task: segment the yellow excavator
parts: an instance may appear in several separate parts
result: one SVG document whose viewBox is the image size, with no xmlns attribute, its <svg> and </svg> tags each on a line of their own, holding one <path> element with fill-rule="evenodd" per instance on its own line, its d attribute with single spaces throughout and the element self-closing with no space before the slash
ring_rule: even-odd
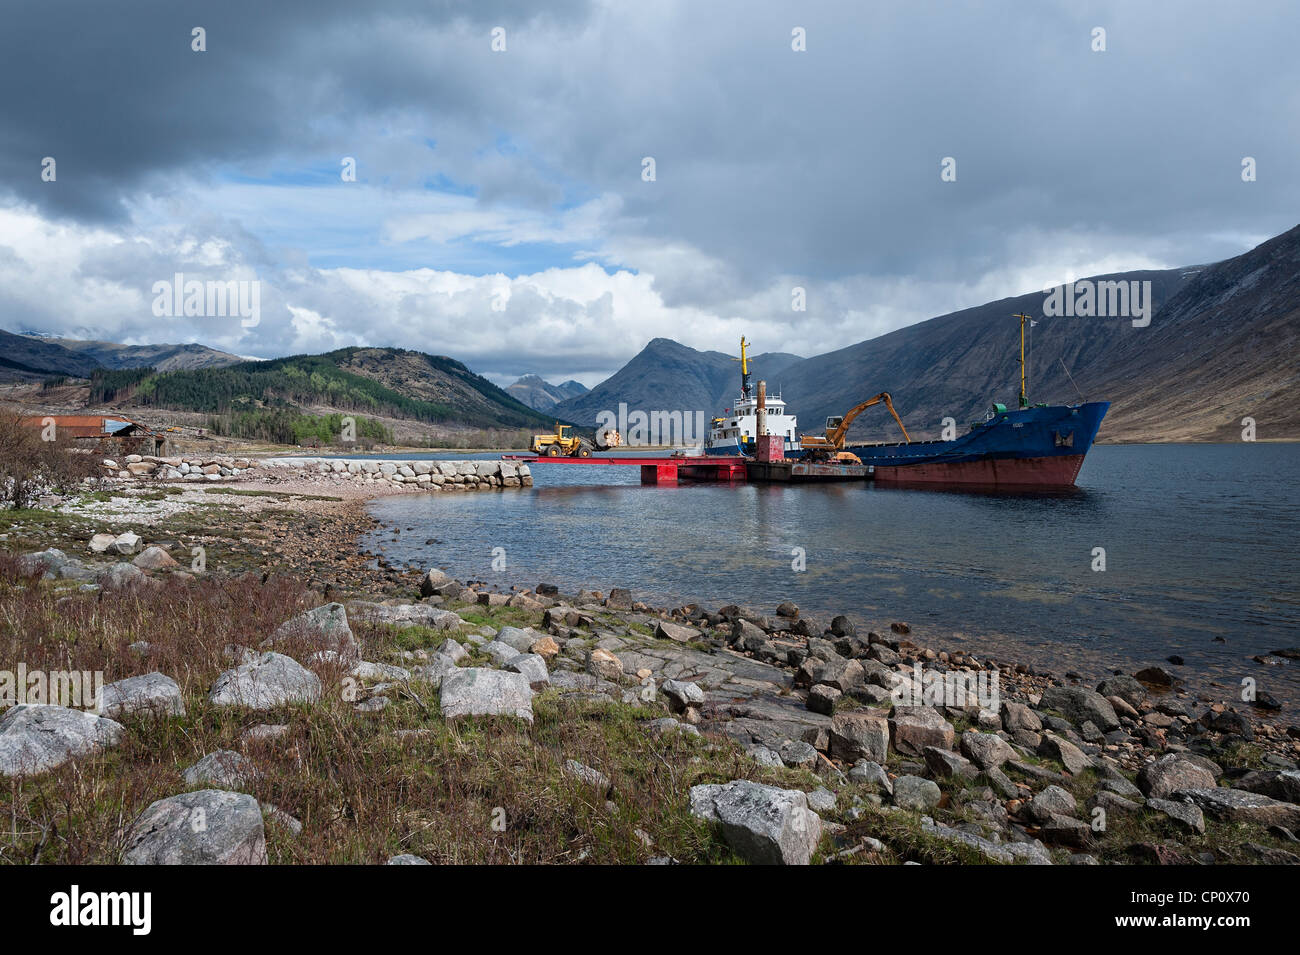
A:
<svg viewBox="0 0 1300 955">
<path fill-rule="evenodd" d="M 618 447 L 621 443 L 621 436 L 617 430 L 597 430 L 595 443 L 583 437 L 569 435 L 572 425 L 562 425 L 557 422 L 555 432 L 546 434 L 534 434 L 530 448 L 533 453 L 550 457 L 566 456 L 583 458 L 590 457 L 594 451 L 603 451 Z"/>
<path fill-rule="evenodd" d="M 827 417 L 824 435 L 801 435 L 801 446 L 807 453 L 806 458 L 811 461 L 822 461 L 835 460 L 841 463 L 855 463 L 849 458 L 857 458 L 850 452 L 844 451 L 845 440 L 849 427 L 856 417 L 866 409 L 883 402 L 903 433 L 904 440 L 910 444 L 910 438 L 901 419 L 895 410 L 889 392 L 881 393 L 856 405 L 844 415 Z"/>
</svg>

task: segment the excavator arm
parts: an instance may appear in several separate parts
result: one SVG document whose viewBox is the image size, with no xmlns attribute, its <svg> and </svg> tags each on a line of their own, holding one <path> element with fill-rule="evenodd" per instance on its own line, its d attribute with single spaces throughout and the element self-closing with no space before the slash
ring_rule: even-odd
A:
<svg viewBox="0 0 1300 955">
<path fill-rule="evenodd" d="M 859 414 L 870 407 L 883 402 L 898 425 L 906 442 L 910 444 L 910 437 L 893 405 L 889 392 L 883 392 L 856 405 L 840 418 L 828 418 L 825 436 L 805 436 L 802 440 L 803 447 L 808 448 L 842 450 L 849 427 Z"/>
</svg>

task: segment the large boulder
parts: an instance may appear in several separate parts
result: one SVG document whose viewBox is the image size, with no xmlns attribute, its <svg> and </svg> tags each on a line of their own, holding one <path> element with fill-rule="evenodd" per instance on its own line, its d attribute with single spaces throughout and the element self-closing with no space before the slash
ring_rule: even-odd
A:
<svg viewBox="0 0 1300 955">
<path fill-rule="evenodd" d="M 1051 732 L 1043 733 L 1043 735 L 1037 750 L 1037 755 L 1058 761 L 1072 774 L 1077 775 L 1093 765 L 1091 758 L 1071 742 Z"/>
<path fill-rule="evenodd" d="M 1294 831 L 1300 824 L 1300 806 L 1243 790 L 1216 787 L 1179 790 L 1171 795 L 1174 799 L 1190 801 L 1212 817 L 1221 821 L 1250 823 L 1266 826 L 1280 826 Z"/>
<path fill-rule="evenodd" d="M 1091 722 L 1104 732 L 1118 728 L 1119 720 L 1112 706 L 1100 693 L 1081 686 L 1064 686 L 1060 687 L 1050 687 L 1043 692 L 1039 705 L 1040 709 L 1056 710 L 1077 726 L 1082 726 L 1086 722 Z"/>
<path fill-rule="evenodd" d="M 534 691 L 544 690 L 550 682 L 549 672 L 544 658 L 539 655 L 531 653 L 519 653 L 507 661 L 504 667 L 507 671 L 518 673 L 524 675 Z"/>
<path fill-rule="evenodd" d="M 179 566 L 178 562 L 171 557 L 166 550 L 157 545 L 152 545 L 133 558 L 131 564 L 145 571 L 152 571 L 173 569 Z"/>
<path fill-rule="evenodd" d="M 659 621 L 656 628 L 655 636 L 660 639 L 664 639 L 682 643 L 688 643 L 697 640 L 701 637 L 701 631 L 694 628 L 675 624 L 664 621 Z"/>
<path fill-rule="evenodd" d="M 1125 674 L 1120 674 L 1106 678 L 1096 688 L 1098 693 L 1104 697 L 1111 697 L 1118 696 L 1134 708 L 1140 706 L 1147 696 L 1147 690 L 1140 682 L 1133 677 Z"/>
<path fill-rule="evenodd" d="M 433 595 L 437 592 L 437 588 L 451 581 L 450 577 L 440 570 L 435 568 L 428 570 L 422 579 L 420 585 L 420 593 L 422 597 L 428 597 Z"/>
<path fill-rule="evenodd" d="M 141 712 L 156 716 L 183 716 L 186 712 L 180 688 L 176 682 L 162 673 L 155 672 L 114 682 L 103 687 L 100 695 L 99 714 L 114 719 Z"/>
<path fill-rule="evenodd" d="M 130 865 L 212 865 L 267 864 L 263 816 L 259 804 L 251 795 L 214 789 L 206 789 L 170 797 L 154 802 L 139 817 L 128 834 L 122 863 Z"/>
<path fill-rule="evenodd" d="M 930 780 L 915 775 L 903 775 L 893 781 L 893 796 L 894 804 L 902 808 L 926 812 L 936 807 L 941 800 L 942 794 L 938 785 Z"/>
<path fill-rule="evenodd" d="M 967 730 L 961 737 L 961 752 L 983 770 L 1000 768 L 1008 760 L 1016 758 L 1015 750 L 1004 740 L 995 734 L 978 732 L 974 730 Z"/>
<path fill-rule="evenodd" d="M 125 556 L 134 554 L 138 551 L 142 543 L 142 539 L 133 532 L 126 532 L 117 536 L 107 550 L 116 554 Z"/>
<path fill-rule="evenodd" d="M 360 649 L 349 625 L 346 609 L 342 603 L 332 602 L 310 610 L 280 625 L 272 635 L 261 646 L 266 649 L 294 639 L 300 640 L 315 650 L 331 650 L 339 653 L 343 658 L 351 660 L 359 659 Z"/>
<path fill-rule="evenodd" d="M 899 753 L 921 757 L 928 745 L 951 751 L 955 737 L 954 728 L 935 707 L 920 705 L 916 706 L 895 706 L 890 721 L 893 746 Z"/>
<path fill-rule="evenodd" d="M 1212 788 L 1217 785 L 1216 774 L 1205 762 L 1184 753 L 1171 753 L 1144 765 L 1137 774 L 1137 786 L 1147 798 L 1163 798 L 1179 790 Z"/>
<path fill-rule="evenodd" d="M 141 584 L 148 579 L 146 574 L 139 568 L 128 562 L 118 562 L 103 570 L 96 578 L 96 582 L 103 591 L 110 592 L 128 589 Z"/>
<path fill-rule="evenodd" d="M 693 815 L 717 823 L 727 844 L 746 861 L 756 864 L 808 865 L 820 841 L 822 828 L 820 817 L 808 807 L 805 793 L 795 790 L 786 790 L 745 780 L 738 780 L 725 784 L 696 785 L 690 789 L 690 810 Z"/>
<path fill-rule="evenodd" d="M 287 704 L 319 701 L 321 694 L 321 683 L 318 676 L 289 657 L 275 652 L 266 652 L 253 661 L 222 673 L 213 684 L 209 694 L 209 701 L 217 705 L 244 706 L 253 709 L 268 709 Z"/>
<path fill-rule="evenodd" d="M 831 755 L 852 763 L 864 759 L 881 764 L 886 763 L 890 734 L 888 720 L 882 716 L 856 712 L 850 712 L 832 716 L 828 732 Z"/>
<path fill-rule="evenodd" d="M 518 653 L 530 653 L 532 646 L 544 635 L 535 630 L 506 626 L 499 631 L 494 641 L 506 644 Z"/>
<path fill-rule="evenodd" d="M 32 775 L 54 769 L 75 758 L 118 744 L 124 731 L 119 723 L 94 713 L 46 704 L 19 704 L 8 709 L 0 719 L 0 776 Z"/>
<path fill-rule="evenodd" d="M 355 619 L 398 628 L 420 626 L 438 630 L 456 630 L 464 621 L 454 612 L 424 603 L 391 605 L 360 601 L 353 601 L 347 605 L 347 614 Z"/>
<path fill-rule="evenodd" d="M 50 548 L 43 551 L 28 554 L 18 558 L 18 566 L 20 571 L 26 575 L 41 572 L 44 579 L 88 579 L 94 575 L 92 570 L 84 565 L 80 560 L 71 557 L 58 548 Z"/>
<path fill-rule="evenodd" d="M 442 679 L 440 695 L 441 714 L 445 720 L 470 716 L 500 715 L 518 717 L 531 723 L 533 719 L 532 703 L 533 691 L 526 675 L 483 668 L 457 668 L 448 672 Z"/>
</svg>

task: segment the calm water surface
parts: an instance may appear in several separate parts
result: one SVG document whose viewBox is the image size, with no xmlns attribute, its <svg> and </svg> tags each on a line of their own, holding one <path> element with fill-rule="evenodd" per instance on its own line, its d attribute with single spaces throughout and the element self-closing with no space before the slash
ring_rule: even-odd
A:
<svg viewBox="0 0 1300 955">
<path fill-rule="evenodd" d="M 787 598 L 808 612 L 847 613 L 869 627 L 903 619 L 937 645 L 1090 673 L 1183 657 L 1188 677 L 1234 685 L 1247 675 L 1278 697 L 1300 704 L 1300 673 L 1296 666 L 1264 667 L 1249 657 L 1300 643 L 1300 444 L 1098 446 L 1091 451 L 1074 491 L 1055 493 L 985 493 L 876 487 L 871 483 L 790 487 L 777 485 L 642 487 L 637 467 L 534 466 L 535 487 L 517 492 L 395 496 L 372 502 L 372 512 L 387 527 L 365 543 L 395 561 L 442 567 L 457 577 L 531 586 L 544 580 L 571 590 L 625 585 L 652 604 L 739 602 L 769 612 Z M 506 571 L 492 571 L 493 547 L 506 548 Z M 1104 548 L 1106 570 L 1093 571 L 1094 548 Z M 806 571 L 792 570 L 796 548 L 805 553 Z"/>
</svg>

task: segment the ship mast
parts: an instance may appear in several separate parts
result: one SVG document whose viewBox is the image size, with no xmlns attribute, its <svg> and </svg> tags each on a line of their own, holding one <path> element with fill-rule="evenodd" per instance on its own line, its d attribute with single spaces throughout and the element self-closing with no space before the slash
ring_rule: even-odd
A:
<svg viewBox="0 0 1300 955">
<path fill-rule="evenodd" d="M 740 361 L 742 373 L 742 396 L 747 398 L 750 397 L 751 391 L 749 380 L 749 373 L 747 361 L 747 343 L 743 335 L 740 342 L 741 358 L 731 360 Z"/>
<path fill-rule="evenodd" d="M 1012 316 L 1019 319 L 1020 341 L 1020 355 L 1019 360 L 1020 370 L 1019 408 L 1024 409 L 1028 407 L 1028 401 L 1026 387 L 1025 329 L 1025 323 L 1031 320 L 1029 316 L 1021 313 Z"/>
</svg>

